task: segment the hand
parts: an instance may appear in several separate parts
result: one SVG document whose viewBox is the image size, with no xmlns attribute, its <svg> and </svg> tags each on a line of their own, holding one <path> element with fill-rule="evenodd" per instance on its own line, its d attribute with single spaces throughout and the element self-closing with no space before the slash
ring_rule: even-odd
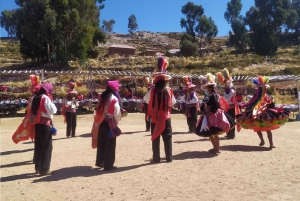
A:
<svg viewBox="0 0 300 201">
<path fill-rule="evenodd" d="M 75 101 L 76 100 L 75 97 L 72 97 L 72 100 Z"/>
</svg>

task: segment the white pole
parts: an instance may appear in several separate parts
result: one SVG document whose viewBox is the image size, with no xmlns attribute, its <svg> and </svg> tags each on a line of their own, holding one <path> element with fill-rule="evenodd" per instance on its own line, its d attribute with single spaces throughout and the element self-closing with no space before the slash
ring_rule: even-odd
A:
<svg viewBox="0 0 300 201">
<path fill-rule="evenodd" d="M 299 78 L 297 81 L 296 89 L 297 87 L 298 97 L 298 116 L 300 119 L 299 115 L 300 117 L 300 95 L 299 91 L 300 93 L 299 88 Z"/>
</svg>

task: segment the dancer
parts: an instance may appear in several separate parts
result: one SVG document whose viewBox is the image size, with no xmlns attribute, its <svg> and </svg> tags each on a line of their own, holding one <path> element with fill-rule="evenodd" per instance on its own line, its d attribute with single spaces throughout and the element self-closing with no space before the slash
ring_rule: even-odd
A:
<svg viewBox="0 0 300 201">
<path fill-rule="evenodd" d="M 64 109 L 66 120 L 67 125 L 66 130 L 66 136 L 67 138 L 71 137 L 75 137 L 76 135 L 77 118 L 76 109 L 79 105 L 77 101 L 76 102 L 76 97 L 77 93 L 74 89 L 75 85 L 75 83 L 71 82 L 70 81 L 69 86 L 68 94 L 64 102 L 65 109 L 64 107 Z"/>
<path fill-rule="evenodd" d="M 269 79 L 268 77 L 263 77 L 259 76 L 258 78 L 253 80 L 253 84 L 257 85 L 256 89 L 256 93 L 249 102 L 238 105 L 245 110 L 241 115 L 237 116 L 237 120 L 238 130 L 239 132 L 241 127 L 245 129 L 251 129 L 255 131 L 259 137 L 261 141 L 259 146 L 264 146 L 265 142 L 263 138 L 262 132 L 265 131 L 267 132 L 269 141 L 269 149 L 275 148 L 272 137 L 272 133 L 271 131 L 279 128 L 287 122 L 290 114 L 290 112 L 282 107 L 276 108 L 273 101 L 273 97 L 266 94 L 266 90 Z"/>
<path fill-rule="evenodd" d="M 153 157 L 150 163 L 160 163 L 161 160 L 160 155 L 160 135 L 162 136 L 164 143 L 165 153 L 167 162 L 172 162 L 172 137 L 171 114 L 170 116 L 172 106 L 176 103 L 173 92 L 167 85 L 167 81 L 171 79 L 171 76 L 166 74 L 166 69 L 168 64 L 167 60 L 163 57 L 159 57 L 157 63 L 158 67 L 158 71 L 152 75 L 154 87 L 145 95 L 144 99 L 148 105 L 148 112 L 151 116 L 151 134 Z"/>
<path fill-rule="evenodd" d="M 216 92 L 215 87 L 216 85 L 215 80 L 215 76 L 210 73 L 208 73 L 205 78 L 201 78 L 204 83 L 203 88 L 206 96 L 204 97 L 203 102 L 200 108 L 202 114 L 198 121 L 196 129 L 196 134 L 203 137 L 209 137 L 210 140 L 214 148 L 208 151 L 213 154 L 220 154 L 219 138 L 218 134 L 219 135 L 229 131 L 235 124 L 234 120 L 230 116 L 228 113 L 223 110 L 223 104 L 219 104 L 225 101 L 220 101 L 222 97 Z"/>
<path fill-rule="evenodd" d="M 31 114 L 38 116 L 38 122 L 35 126 L 35 141 L 34 139 L 35 147 L 34 153 L 36 158 L 35 167 L 36 173 L 38 173 L 42 176 L 43 175 L 48 175 L 53 173 L 50 171 L 50 167 L 52 152 L 52 122 L 53 116 L 57 111 L 56 107 L 52 101 L 52 97 L 53 85 L 50 83 L 43 83 L 40 89 L 37 94 L 33 97 L 32 102 Z"/>
<path fill-rule="evenodd" d="M 51 174 L 50 169 L 51 158 L 52 152 L 52 127 L 51 127 L 53 116 L 57 111 L 56 107 L 52 101 L 52 97 L 53 85 L 50 83 L 44 83 L 34 87 L 32 92 L 35 93 L 31 99 L 28 103 L 28 110 L 26 116 L 17 130 L 13 135 L 13 140 L 16 144 L 21 141 L 29 139 L 29 138 L 34 139 L 34 157 L 35 167 L 36 173 L 42 176 Z"/>
<path fill-rule="evenodd" d="M 113 94 L 118 94 L 119 87 L 119 83 L 116 79 L 115 81 L 108 81 L 108 85 L 105 91 L 100 96 L 96 110 L 96 114 L 94 118 L 94 122 L 93 127 L 91 132 L 92 134 L 92 148 L 97 148 L 96 164 L 95 165 L 100 168 L 104 168 L 105 171 L 109 171 L 117 168 L 113 166 L 115 161 L 116 137 L 120 135 L 121 131 L 117 125 L 121 118 L 121 113 L 120 106 L 118 102 L 119 99 Z"/>
<path fill-rule="evenodd" d="M 195 91 L 195 86 L 196 85 L 192 84 L 191 79 L 187 76 L 183 77 L 183 78 L 186 85 L 184 88 L 186 89 L 185 102 L 186 100 L 186 112 L 185 114 L 187 118 L 187 122 L 189 129 L 188 133 L 194 133 L 197 121 L 197 113 L 199 110 L 199 102 L 197 95 Z"/>
<path fill-rule="evenodd" d="M 218 80 L 223 84 L 225 89 L 224 96 L 224 97 L 228 104 L 229 108 L 227 111 L 227 112 L 231 117 L 231 118 L 235 120 L 236 117 L 234 117 L 240 113 L 239 110 L 236 99 L 235 91 L 233 88 L 232 78 L 231 77 L 228 70 L 226 68 L 222 71 L 217 73 Z M 229 139 L 234 139 L 235 137 L 235 126 L 227 132 L 226 138 Z"/>
</svg>

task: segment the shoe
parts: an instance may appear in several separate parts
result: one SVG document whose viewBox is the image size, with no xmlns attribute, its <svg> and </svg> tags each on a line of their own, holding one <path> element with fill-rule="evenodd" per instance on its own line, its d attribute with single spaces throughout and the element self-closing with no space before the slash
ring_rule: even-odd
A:
<svg viewBox="0 0 300 201">
<path fill-rule="evenodd" d="M 225 137 L 228 139 L 234 139 L 236 137 L 230 137 L 226 135 Z"/>
<path fill-rule="evenodd" d="M 149 132 L 151 130 L 147 129 L 146 128 L 145 132 Z"/>
<path fill-rule="evenodd" d="M 42 171 L 44 172 L 39 172 L 40 177 L 41 176 L 52 175 L 54 173 L 51 171 Z"/>
<path fill-rule="evenodd" d="M 35 171 L 35 174 L 39 174 L 39 171 Z"/>
<path fill-rule="evenodd" d="M 73 137 L 77 137 L 74 135 L 70 136 Z"/>
<path fill-rule="evenodd" d="M 70 138 L 70 136 L 66 136 L 66 138 Z"/>
<path fill-rule="evenodd" d="M 117 169 L 117 168 L 118 167 L 114 166 L 111 168 L 105 168 L 102 170 L 106 171 L 109 171 Z"/>
<path fill-rule="evenodd" d="M 153 164 L 160 163 L 160 161 L 155 161 L 152 159 L 151 158 L 150 163 Z"/>
<path fill-rule="evenodd" d="M 168 163 L 171 163 L 172 161 L 172 159 L 170 159 L 165 161 Z"/>
<path fill-rule="evenodd" d="M 99 167 L 101 169 L 105 166 L 102 164 L 98 165 L 100 164 L 95 164 L 95 166 Z"/>
</svg>

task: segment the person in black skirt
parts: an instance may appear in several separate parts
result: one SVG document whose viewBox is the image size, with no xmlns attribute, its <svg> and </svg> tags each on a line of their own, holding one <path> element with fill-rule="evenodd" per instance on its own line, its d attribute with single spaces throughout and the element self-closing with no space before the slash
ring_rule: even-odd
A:
<svg viewBox="0 0 300 201">
<path fill-rule="evenodd" d="M 35 167 L 36 173 L 40 174 L 41 176 L 46 175 L 53 174 L 50 171 L 50 167 L 52 152 L 52 126 L 51 128 L 53 115 L 57 112 L 57 109 L 50 97 L 51 97 L 53 86 L 50 82 L 42 84 L 40 89 L 37 93 L 32 99 L 32 103 L 31 111 L 32 115 L 37 116 L 38 122 L 35 126 L 34 153 Z"/>
<path fill-rule="evenodd" d="M 220 154 L 219 135 L 227 132 L 234 127 L 235 123 L 228 113 L 223 110 L 220 106 L 220 95 L 216 92 L 215 87 L 216 85 L 215 80 L 215 76 L 210 73 L 209 72 L 203 80 L 206 84 L 205 83 L 203 87 L 205 96 L 201 105 L 200 110 L 202 114 L 198 121 L 196 129 L 196 134 L 203 137 L 209 137 L 210 140 L 214 148 L 208 151 L 213 154 Z"/>
<path fill-rule="evenodd" d="M 114 165 L 115 159 L 116 141 L 116 137 L 120 135 L 121 131 L 117 125 L 121 118 L 121 111 L 120 106 L 118 102 L 119 100 L 116 94 L 119 89 L 119 83 L 116 79 L 115 81 L 108 81 L 108 85 L 106 89 L 99 98 L 98 104 L 96 109 L 96 113 L 94 118 L 94 122 L 92 130 L 92 147 L 97 149 L 96 163 L 95 165 L 100 168 L 104 168 L 104 171 L 108 171 L 112 170 L 116 168 Z"/>
</svg>

